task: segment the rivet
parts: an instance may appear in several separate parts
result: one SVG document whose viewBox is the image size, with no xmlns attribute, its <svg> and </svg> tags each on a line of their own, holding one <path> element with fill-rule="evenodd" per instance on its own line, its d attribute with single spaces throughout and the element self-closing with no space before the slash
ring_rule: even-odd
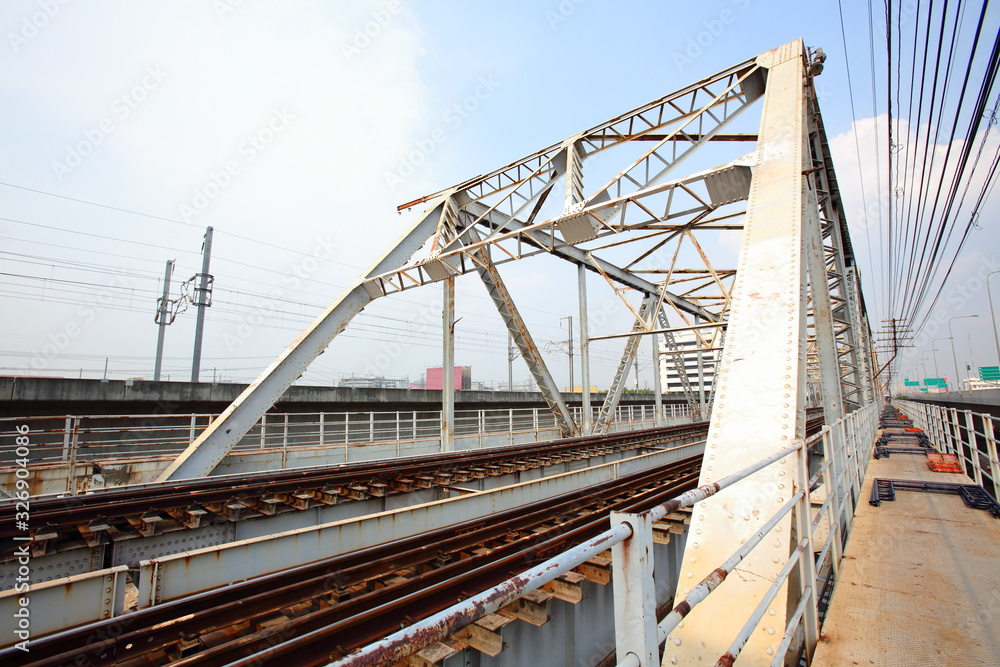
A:
<svg viewBox="0 0 1000 667">
<path fill-rule="evenodd" d="M 701 534 L 702 530 L 699 528 L 695 530 L 696 535 L 697 534 Z"/>
<path fill-rule="evenodd" d="M 675 645 L 681 645 L 681 640 L 680 638 L 676 638 L 674 641 Z"/>
<path fill-rule="evenodd" d="M 746 514 L 748 515 L 744 515 L 743 520 L 745 521 L 749 521 L 750 519 L 750 515 Z"/>
<path fill-rule="evenodd" d="M 772 646 L 771 648 L 770 646 L 766 648 L 766 652 L 768 655 L 772 655 L 774 654 L 774 650 Z"/>
<path fill-rule="evenodd" d="M 767 633 L 771 635 L 774 635 L 775 633 L 775 628 L 773 627 L 768 627 L 767 629 Z"/>
<path fill-rule="evenodd" d="M 769 614 L 773 616 L 777 614 L 776 609 L 772 608 L 770 608 L 768 612 Z"/>
</svg>

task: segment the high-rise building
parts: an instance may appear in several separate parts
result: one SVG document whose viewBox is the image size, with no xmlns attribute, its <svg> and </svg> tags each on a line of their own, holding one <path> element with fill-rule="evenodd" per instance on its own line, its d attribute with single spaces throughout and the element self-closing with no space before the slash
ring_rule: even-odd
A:
<svg viewBox="0 0 1000 667">
<path fill-rule="evenodd" d="M 720 352 L 716 350 L 705 350 L 703 345 L 699 345 L 699 340 L 694 332 L 675 332 L 674 337 L 679 355 L 670 354 L 665 342 L 661 340 L 659 346 L 661 354 L 660 364 L 661 384 L 663 392 L 683 392 L 683 384 L 673 356 L 679 356 L 691 387 L 698 394 L 703 386 L 706 397 L 710 392 L 714 379 L 716 366 L 720 358 Z"/>
</svg>

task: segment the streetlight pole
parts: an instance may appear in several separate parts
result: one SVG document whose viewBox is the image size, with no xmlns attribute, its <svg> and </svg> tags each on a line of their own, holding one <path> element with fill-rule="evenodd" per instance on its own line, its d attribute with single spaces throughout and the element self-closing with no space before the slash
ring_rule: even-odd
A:
<svg viewBox="0 0 1000 667">
<path fill-rule="evenodd" d="M 941 378 L 938 368 L 938 364 L 936 354 L 937 350 L 938 351 L 934 345 L 937 341 L 945 340 L 949 340 L 949 338 L 943 337 L 941 338 L 936 338 L 932 340 L 932 351 L 934 358 L 934 366 L 935 374 L 936 378 Z"/>
<path fill-rule="evenodd" d="M 989 279 L 994 274 L 1000 273 L 1000 271 L 995 271 L 990 273 L 985 277 L 988 293 L 990 307 L 991 321 L 993 325 L 996 348 L 998 360 L 998 364 L 1000 364 L 1000 334 L 998 334 L 996 315 L 993 305 Z"/>
<path fill-rule="evenodd" d="M 949 319 L 948 324 L 954 363 L 956 374 L 955 376 L 956 382 L 960 388 L 959 376 L 957 362 L 957 357 L 955 352 L 954 339 L 953 333 L 951 327 L 951 323 L 954 319 L 973 318 L 979 317 L 976 313 L 972 315 L 953 317 Z"/>
</svg>

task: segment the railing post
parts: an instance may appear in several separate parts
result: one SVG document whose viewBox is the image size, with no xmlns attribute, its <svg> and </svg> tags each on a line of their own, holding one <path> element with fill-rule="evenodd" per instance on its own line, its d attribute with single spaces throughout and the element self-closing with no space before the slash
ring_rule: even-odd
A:
<svg viewBox="0 0 1000 667">
<path fill-rule="evenodd" d="M 70 443 L 73 419 L 72 415 L 65 418 L 64 429 L 63 446 L 61 460 L 68 461 L 69 457 Z"/>
<path fill-rule="evenodd" d="M 325 442 L 325 413 L 321 412 L 319 414 L 319 444 L 322 446 Z"/>
<path fill-rule="evenodd" d="M 838 573 L 842 547 L 840 536 L 833 536 L 834 532 L 838 530 L 837 506 L 836 505 L 837 497 L 833 490 L 836 484 L 832 465 L 826 467 L 823 473 L 824 484 L 827 496 L 827 523 L 828 531 L 831 537 L 831 557 L 832 571 L 836 577 Z M 823 451 L 827 452 L 830 448 L 830 432 L 828 431 L 822 435 Z"/>
<path fill-rule="evenodd" d="M 368 442 L 375 442 L 374 427 L 374 416 L 375 412 L 371 411 L 369 414 L 369 437 Z"/>
<path fill-rule="evenodd" d="M 799 597 L 806 596 L 812 598 L 805 605 L 802 621 L 804 631 L 806 663 L 810 661 L 818 642 L 819 628 L 818 607 L 816 602 L 815 591 L 817 587 L 812 526 L 811 500 L 808 481 L 809 479 L 808 448 L 803 446 L 795 455 L 796 461 L 796 484 L 804 494 L 795 508 L 796 531 L 799 540 L 804 539 L 808 540 L 809 548 L 800 555 L 798 571 Z M 831 524 L 830 529 L 835 529 Z M 838 555 L 835 551 L 834 558 Z"/>
<path fill-rule="evenodd" d="M 261 416 L 260 425 L 261 423 L 260 432 L 260 447 L 262 450 L 265 446 L 266 438 L 266 433 L 267 415 L 266 413 Z"/>
<path fill-rule="evenodd" d="M 847 461 L 847 465 L 846 470 L 850 484 L 852 493 L 852 505 L 856 505 L 860 498 L 859 473 L 859 453 L 856 446 L 855 431 L 852 420 L 849 417 L 844 419 L 845 429 L 845 436 L 844 440 L 845 454 Z"/>
<path fill-rule="evenodd" d="M 67 474 L 67 493 L 71 495 L 76 495 L 75 476 L 75 471 L 79 439 L 80 421 L 81 417 L 74 417 L 70 446 L 70 456 Z"/>
<path fill-rule="evenodd" d="M 957 409 L 953 408 L 948 408 L 950 429 L 952 439 L 953 453 L 957 456 L 963 472 L 968 478 L 969 474 L 964 448 L 961 431 L 961 427 Z"/>
<path fill-rule="evenodd" d="M 283 425 L 282 444 L 281 467 L 283 470 L 287 464 L 288 428 L 289 424 L 289 413 L 284 413 Z"/>
<path fill-rule="evenodd" d="M 976 435 L 972 414 L 971 410 L 964 410 L 968 443 L 970 456 L 970 463 L 973 468 L 973 473 L 971 476 L 976 484 L 982 486 L 981 458 Z"/>
<path fill-rule="evenodd" d="M 989 457 L 990 473 L 993 488 L 994 498 L 1000 499 L 1000 462 L 998 462 L 998 457 L 995 433 L 992 421 L 991 416 L 987 414 L 981 414 L 982 419 L 987 448 L 987 456 Z"/>
<path fill-rule="evenodd" d="M 652 518 L 648 513 L 638 514 L 611 512 L 611 528 L 627 523 L 632 529 L 632 536 L 612 547 L 612 566 L 615 624 L 616 653 L 619 664 L 634 655 L 640 667 L 655 667 L 659 666 L 655 589 L 653 574 L 653 561 Z"/>
</svg>

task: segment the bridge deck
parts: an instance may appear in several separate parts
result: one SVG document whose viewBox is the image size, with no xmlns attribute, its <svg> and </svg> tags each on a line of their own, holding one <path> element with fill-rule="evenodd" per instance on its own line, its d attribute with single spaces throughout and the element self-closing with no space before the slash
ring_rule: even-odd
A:
<svg viewBox="0 0 1000 667">
<path fill-rule="evenodd" d="M 921 664 L 950 665 L 1000 665 L 1000 583 L 996 569 L 1000 547 L 1000 521 L 983 510 L 967 508 L 959 496 L 898 490 L 894 502 L 882 502 L 879 508 L 868 503 L 874 478 L 904 479 L 970 483 L 964 475 L 929 471 L 924 455 L 896 454 L 870 463 L 860 503 L 813 666 L 840 667 L 847 665 L 909 666 Z"/>
</svg>

